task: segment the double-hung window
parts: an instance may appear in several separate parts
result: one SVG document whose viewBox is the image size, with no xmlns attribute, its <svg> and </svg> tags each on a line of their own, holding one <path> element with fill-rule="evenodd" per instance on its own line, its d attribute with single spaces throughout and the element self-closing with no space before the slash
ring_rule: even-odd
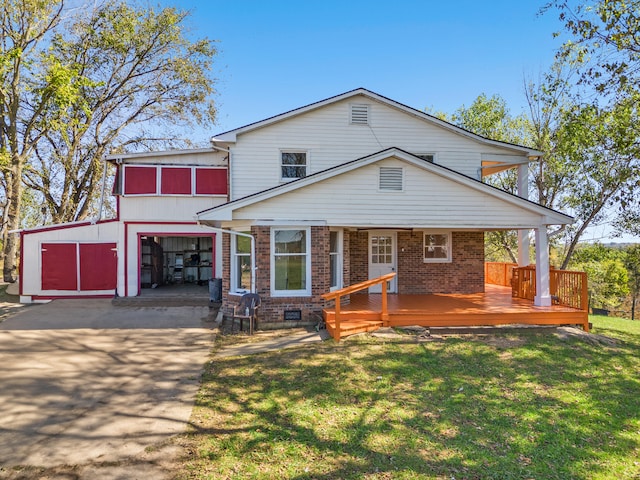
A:
<svg viewBox="0 0 640 480">
<path fill-rule="evenodd" d="M 276 296 L 307 296 L 311 294 L 310 236 L 310 228 L 278 228 L 274 227 L 271 232 L 271 248 L 272 254 L 271 277 L 272 293 Z"/>
<path fill-rule="evenodd" d="M 307 177 L 308 167 L 308 156 L 306 151 L 301 151 L 283 150 L 281 153 L 281 179 L 286 181 L 296 179 Z"/>
<path fill-rule="evenodd" d="M 451 262 L 451 232 L 446 232 L 442 233 L 436 232 L 424 232 L 424 263 L 442 263 Z"/>
<path fill-rule="evenodd" d="M 336 230 L 330 230 L 330 289 L 334 290 L 342 288 L 342 231 Z"/>
<path fill-rule="evenodd" d="M 238 235 L 232 235 L 231 240 L 232 249 L 231 292 L 244 293 L 251 291 L 251 239 L 247 237 Z M 242 232 L 248 234 L 250 232 Z"/>
</svg>

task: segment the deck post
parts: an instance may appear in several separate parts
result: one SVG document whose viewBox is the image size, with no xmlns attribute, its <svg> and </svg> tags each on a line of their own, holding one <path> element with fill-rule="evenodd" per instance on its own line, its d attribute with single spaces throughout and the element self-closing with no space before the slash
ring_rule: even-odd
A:
<svg viewBox="0 0 640 480">
<path fill-rule="evenodd" d="M 531 263 L 529 257 L 530 244 L 529 237 L 529 230 L 518 230 L 518 266 L 523 267 L 528 265 Z M 528 176 L 529 165 L 526 163 L 518 166 L 517 173 L 517 195 L 522 198 L 527 199 L 529 196 L 528 191 L 529 187 Z"/>
<path fill-rule="evenodd" d="M 387 302 L 387 290 L 388 282 L 386 281 L 382 283 L 382 287 L 381 291 L 382 295 L 382 306 L 381 319 L 383 323 L 383 326 L 388 327 L 389 325 L 388 303 Z"/>
<path fill-rule="evenodd" d="M 341 296 L 338 296 L 335 300 L 335 333 L 334 337 L 336 341 L 340 340 L 341 333 L 340 324 L 340 312 L 341 300 Z"/>
<path fill-rule="evenodd" d="M 534 302 L 535 306 L 551 306 L 550 281 L 549 243 L 546 225 L 541 225 L 535 229 L 536 251 L 536 267 L 535 271 L 536 279 L 536 292 Z"/>
</svg>

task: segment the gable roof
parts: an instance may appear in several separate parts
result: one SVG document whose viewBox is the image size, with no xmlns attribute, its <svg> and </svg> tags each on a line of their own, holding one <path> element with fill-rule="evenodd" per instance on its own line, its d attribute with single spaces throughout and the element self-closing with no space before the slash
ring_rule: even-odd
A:
<svg viewBox="0 0 640 480">
<path fill-rule="evenodd" d="M 358 96 L 363 96 L 401 111 L 424 121 L 484 144 L 516 150 L 529 157 L 540 157 L 544 153 L 528 147 L 490 139 L 476 134 L 421 111 L 408 106 L 364 88 L 358 88 L 302 107 L 300 107 L 235 129 L 220 133 L 211 137 L 212 143 L 235 143 L 238 135 L 247 133 L 294 117 L 323 107 L 332 104 Z"/>
<path fill-rule="evenodd" d="M 233 212 L 246 207 L 255 206 L 263 202 L 316 185 L 344 174 L 390 158 L 398 159 L 437 176 L 493 198 L 534 215 L 540 218 L 540 224 L 559 225 L 573 223 L 573 218 L 557 211 L 542 206 L 536 203 L 509 193 L 487 184 L 437 164 L 427 162 L 412 154 L 396 147 L 392 147 L 381 151 L 313 174 L 306 177 L 259 192 L 197 213 L 196 218 L 200 221 L 233 221 Z"/>
</svg>

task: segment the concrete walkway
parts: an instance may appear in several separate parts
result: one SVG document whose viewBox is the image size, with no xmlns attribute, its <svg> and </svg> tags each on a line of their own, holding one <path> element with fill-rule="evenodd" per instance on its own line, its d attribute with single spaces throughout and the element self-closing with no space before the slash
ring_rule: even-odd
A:
<svg viewBox="0 0 640 480">
<path fill-rule="evenodd" d="M 261 336 L 260 332 L 256 334 L 252 342 L 227 346 L 215 351 L 214 358 L 251 355 L 281 350 L 287 348 L 297 347 L 309 343 L 320 342 L 331 337 L 326 330 L 321 330 L 320 332 L 310 331 L 295 332 L 288 335 L 280 336 L 273 338 L 266 338 L 263 340 L 256 340 Z"/>
<path fill-rule="evenodd" d="M 140 308 L 113 307 L 109 300 L 59 300 L 46 305 L 30 306 L 0 324 L 0 470 L 0 478 L 155 479 L 171 478 L 170 469 L 176 449 L 166 440 L 184 431 L 190 416 L 203 367 L 209 356 L 214 335 L 208 307 Z"/>
</svg>

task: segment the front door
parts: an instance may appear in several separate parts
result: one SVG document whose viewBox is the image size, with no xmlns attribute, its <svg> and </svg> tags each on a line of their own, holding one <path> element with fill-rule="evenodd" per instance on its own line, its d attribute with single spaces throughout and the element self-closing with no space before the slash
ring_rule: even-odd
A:
<svg viewBox="0 0 640 480">
<path fill-rule="evenodd" d="M 396 232 L 390 231 L 369 231 L 369 279 L 373 279 L 392 272 L 396 272 L 396 266 L 397 258 L 396 249 L 397 237 Z M 395 276 L 392 281 L 388 283 L 387 293 L 397 293 L 397 279 Z M 381 293 L 381 283 L 368 289 L 370 293 Z"/>
</svg>

